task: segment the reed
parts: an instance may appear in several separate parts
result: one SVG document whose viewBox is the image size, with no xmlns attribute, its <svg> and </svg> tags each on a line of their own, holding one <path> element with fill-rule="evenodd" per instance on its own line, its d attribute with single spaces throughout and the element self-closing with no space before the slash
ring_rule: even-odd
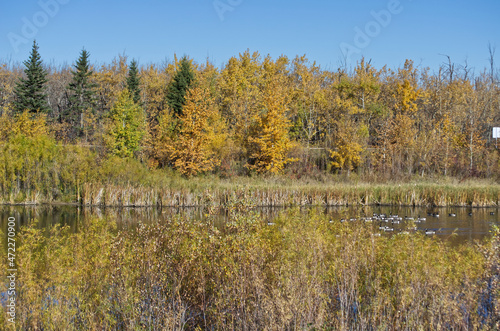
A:
<svg viewBox="0 0 500 331">
<path fill-rule="evenodd" d="M 174 206 L 178 207 L 197 206 L 225 206 L 227 202 L 243 198 L 253 202 L 258 206 L 301 206 L 308 205 L 327 206 L 350 205 L 374 205 L 425 206 L 468 206 L 477 207 L 500 206 L 500 185 L 478 186 L 426 184 L 400 184 L 388 185 L 384 184 L 340 185 L 323 185 L 265 186 L 261 184 L 227 187 L 227 183 L 219 183 L 215 182 L 210 186 L 200 186 L 194 189 L 183 187 L 169 187 L 131 186 L 86 184 L 82 187 L 80 201 L 85 205 L 130 206 Z"/>
</svg>

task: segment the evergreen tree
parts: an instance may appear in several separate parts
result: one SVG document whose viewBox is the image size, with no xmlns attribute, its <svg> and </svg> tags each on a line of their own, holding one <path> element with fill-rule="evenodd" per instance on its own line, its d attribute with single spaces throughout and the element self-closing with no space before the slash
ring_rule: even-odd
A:
<svg viewBox="0 0 500 331">
<path fill-rule="evenodd" d="M 84 49 L 83 49 L 78 60 L 74 66 L 75 71 L 72 71 L 72 81 L 68 87 L 69 93 L 68 98 L 70 105 L 66 112 L 63 113 L 63 120 L 71 125 L 72 130 L 76 131 L 79 136 L 83 131 L 83 115 L 86 110 L 92 109 L 94 101 L 94 89 L 97 85 L 90 82 L 90 78 L 93 73 L 90 69 L 90 66 L 88 61 L 89 57 L 89 53 Z"/>
<path fill-rule="evenodd" d="M 20 78 L 15 88 L 15 95 L 14 108 L 16 112 L 22 112 L 26 110 L 33 113 L 37 112 L 48 113 L 50 109 L 47 103 L 47 95 L 45 92 L 44 85 L 47 81 L 46 77 L 47 73 L 43 68 L 41 59 L 36 41 L 34 41 L 33 44 L 32 51 L 28 60 L 23 62 L 26 68 L 25 69 L 26 78 Z"/>
<path fill-rule="evenodd" d="M 137 62 L 133 59 L 130 65 L 129 71 L 127 79 L 127 86 L 130 93 L 135 103 L 139 104 L 140 102 L 140 93 L 141 91 L 139 87 L 140 83 L 140 78 L 138 72 Z"/>
<path fill-rule="evenodd" d="M 184 56 L 180 61 L 179 68 L 170 84 L 169 83 L 167 94 L 167 103 L 178 117 L 182 115 L 182 109 L 186 101 L 185 101 L 186 93 L 194 79 L 194 74 L 191 67 L 190 61 Z"/>
</svg>

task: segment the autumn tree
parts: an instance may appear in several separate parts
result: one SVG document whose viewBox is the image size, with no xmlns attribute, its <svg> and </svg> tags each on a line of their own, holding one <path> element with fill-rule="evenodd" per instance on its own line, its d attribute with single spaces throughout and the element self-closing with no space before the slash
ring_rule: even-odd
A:
<svg viewBox="0 0 500 331">
<path fill-rule="evenodd" d="M 128 73 L 127 58 L 125 55 L 119 55 L 118 58 L 113 59 L 112 63 L 107 65 L 103 64 L 92 76 L 92 82 L 97 85 L 96 92 L 96 106 L 95 104 L 97 119 L 100 118 L 110 111 L 116 101 L 124 88 L 126 88 L 126 78 Z"/>
<path fill-rule="evenodd" d="M 335 135 L 334 133 L 335 148 L 330 151 L 331 163 L 332 168 L 335 169 L 346 170 L 348 176 L 351 171 L 357 168 L 361 165 L 363 152 L 365 151 L 366 140 L 368 137 L 368 128 L 364 125 L 358 126 L 355 122 L 352 117 L 348 115 L 344 115 L 335 122 Z"/>
<path fill-rule="evenodd" d="M 248 50 L 236 57 L 232 57 L 225 66 L 221 73 L 218 84 L 221 92 L 221 109 L 223 116 L 227 119 L 230 132 L 240 151 L 242 158 L 246 158 L 248 145 L 247 141 L 253 117 L 262 107 L 263 102 L 261 85 L 262 83 L 262 67 L 259 53 L 255 52 L 251 54 Z"/>
<path fill-rule="evenodd" d="M 115 155 L 121 157 L 132 157 L 136 151 L 138 151 L 145 133 L 144 117 L 142 108 L 133 101 L 132 97 L 126 88 L 119 95 L 117 100 L 108 114 L 108 121 L 105 139 L 109 149 Z"/>
<path fill-rule="evenodd" d="M 208 171 L 213 170 L 216 165 L 220 164 L 220 159 L 215 157 L 215 151 L 214 147 L 224 138 L 224 132 L 215 130 L 220 127 L 220 119 L 214 106 L 213 100 L 206 89 L 201 88 L 197 86 L 193 88 L 187 93 L 182 115 L 179 117 L 180 123 L 180 128 L 177 139 L 171 143 L 173 144 L 170 157 L 174 166 L 178 171 L 187 176 L 191 176 Z"/>
<path fill-rule="evenodd" d="M 45 84 L 47 81 L 47 74 L 43 66 L 36 41 L 34 41 L 29 59 L 23 63 L 25 67 L 24 73 L 26 78 L 20 78 L 15 88 L 15 96 L 14 107 L 17 112 L 22 112 L 27 110 L 33 113 L 37 112 L 48 113 L 50 109 L 47 103 L 47 96 L 45 92 Z"/>
<path fill-rule="evenodd" d="M 14 101 L 14 89 L 19 76 L 21 72 L 20 70 L 15 70 L 15 68 L 8 68 L 6 64 L 0 64 L 0 115 L 6 114 L 12 110 L 12 105 Z"/>
<path fill-rule="evenodd" d="M 292 146 L 289 136 L 290 123 L 286 115 L 287 107 L 287 97 L 282 84 L 284 82 L 275 76 L 269 79 L 264 92 L 264 103 L 262 111 L 255 114 L 253 118 L 253 122 L 249 138 L 250 148 L 249 163 L 247 167 L 258 172 L 280 173 L 288 162 L 293 161 L 288 157 L 288 153 Z"/>
<path fill-rule="evenodd" d="M 325 119 L 324 115 L 327 105 L 326 91 L 323 87 L 325 81 L 325 77 L 320 68 L 315 62 L 309 65 L 306 55 L 293 59 L 292 84 L 293 92 L 290 106 L 293 120 L 293 127 L 292 129 L 295 133 L 296 138 L 304 142 L 307 149 L 314 143 L 319 141 L 324 133 Z"/>
</svg>

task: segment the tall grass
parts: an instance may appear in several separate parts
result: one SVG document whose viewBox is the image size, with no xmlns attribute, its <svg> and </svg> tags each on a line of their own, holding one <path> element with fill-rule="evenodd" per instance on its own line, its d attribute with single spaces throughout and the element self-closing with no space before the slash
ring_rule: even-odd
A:
<svg viewBox="0 0 500 331">
<path fill-rule="evenodd" d="M 96 217 L 74 234 L 66 227 L 53 227 L 49 237 L 32 225 L 19 232 L 20 248 L 18 252 L 19 288 L 17 327 L 24 330 L 41 329 L 87 330 L 94 329 L 119 330 L 152 329 L 362 329 L 415 330 L 426 329 L 498 329 L 500 325 L 500 289 L 499 285 L 500 257 L 500 234 L 497 228 L 491 239 L 481 244 L 454 246 L 419 234 L 374 237 L 372 225 L 332 222 L 313 211 L 305 214 L 296 209 L 283 212 L 271 226 L 253 213 L 244 216 L 236 210 L 245 206 L 236 204 L 230 213 L 230 220 L 223 226 L 215 226 L 213 221 L 198 222 L 177 216 L 162 224 L 141 225 L 135 230 L 117 231 L 113 221 Z M 1 314 L 0 321 L 5 326 L 5 315 Z"/>
<path fill-rule="evenodd" d="M 227 202 L 243 198 L 254 203 L 259 206 L 291 206 L 310 205 L 327 206 L 350 205 L 377 205 L 422 206 L 470 206 L 475 207 L 500 206 L 500 185 L 449 184 L 443 185 L 430 183 L 408 184 L 318 184 L 312 185 L 301 183 L 288 186 L 284 185 L 264 185 L 264 180 L 257 180 L 244 186 L 214 179 L 211 183 L 199 183 L 194 189 L 187 186 L 160 186 L 85 184 L 82 189 L 81 203 L 88 205 L 136 206 L 190 206 L 211 205 L 224 206 Z"/>
</svg>

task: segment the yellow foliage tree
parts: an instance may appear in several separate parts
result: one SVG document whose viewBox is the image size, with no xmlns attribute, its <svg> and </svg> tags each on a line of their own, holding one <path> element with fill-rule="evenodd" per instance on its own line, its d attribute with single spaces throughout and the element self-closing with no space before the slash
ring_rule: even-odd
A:
<svg viewBox="0 0 500 331">
<path fill-rule="evenodd" d="M 188 93 L 181 117 L 179 119 L 180 128 L 177 139 L 173 140 L 171 136 L 165 141 L 167 144 L 165 152 L 173 162 L 174 167 L 185 176 L 193 176 L 204 172 L 213 170 L 215 166 L 220 165 L 220 158 L 215 157 L 220 150 L 227 138 L 225 131 L 225 126 L 220 115 L 214 105 L 213 100 L 207 90 L 197 86 L 192 88 Z M 165 121 L 168 117 L 164 117 L 161 125 L 166 125 Z"/>
<path fill-rule="evenodd" d="M 332 160 L 331 165 L 334 168 L 345 170 L 349 173 L 361 164 L 362 154 L 364 151 L 362 139 L 365 139 L 368 135 L 368 128 L 363 125 L 357 127 L 350 117 L 342 117 L 336 124 L 337 130 L 335 136 L 335 149 L 330 151 L 330 156 Z"/>
<path fill-rule="evenodd" d="M 0 117 L 0 139 L 6 141 L 10 137 L 18 135 L 22 135 L 28 137 L 48 136 L 48 129 L 46 121 L 46 115 L 41 113 L 37 114 L 30 113 L 29 111 L 25 111 L 13 117 L 11 117 L 5 114 Z"/>
<path fill-rule="evenodd" d="M 262 93 L 260 89 L 260 85 L 262 77 L 262 67 L 260 61 L 260 56 L 258 52 L 252 54 L 247 50 L 237 58 L 233 56 L 222 71 L 218 83 L 221 93 L 221 103 L 223 115 L 227 118 L 229 129 L 237 145 L 244 150 L 247 148 L 247 138 L 249 135 L 250 126 L 252 118 L 255 114 L 262 106 Z"/>
<path fill-rule="evenodd" d="M 264 102 L 265 108 L 261 114 L 256 114 L 253 119 L 253 128 L 248 139 L 251 146 L 250 163 L 247 167 L 254 170 L 261 172 L 280 173 L 287 163 L 294 160 L 287 157 L 287 155 L 292 146 L 289 136 L 289 130 L 290 124 L 286 114 L 287 109 L 286 102 L 286 94 L 283 90 L 283 86 L 279 81 L 279 77 L 273 77 L 268 84 L 264 96 Z"/>
</svg>

